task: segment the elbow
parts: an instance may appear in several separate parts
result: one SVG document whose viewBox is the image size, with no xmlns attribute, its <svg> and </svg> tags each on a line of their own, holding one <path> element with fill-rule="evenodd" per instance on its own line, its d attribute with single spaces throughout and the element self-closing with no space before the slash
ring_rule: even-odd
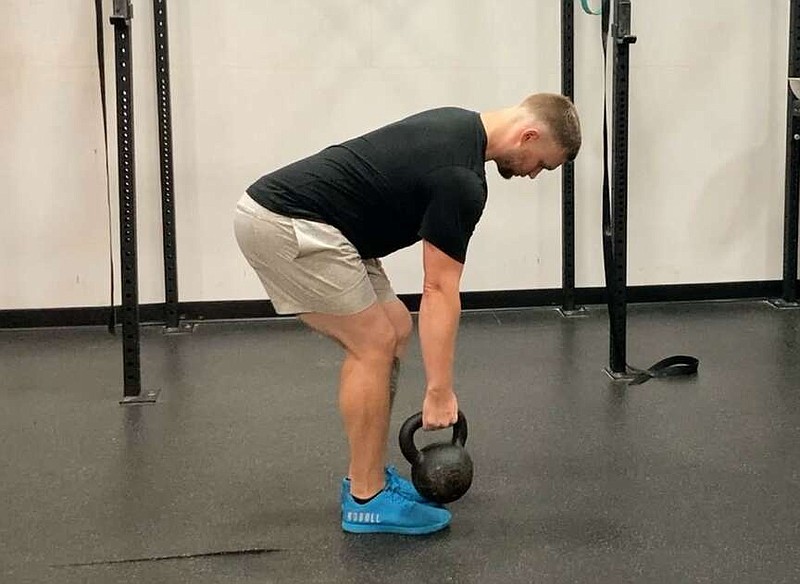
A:
<svg viewBox="0 0 800 584">
<path fill-rule="evenodd" d="M 440 292 L 442 291 L 442 283 L 438 281 L 433 280 L 425 279 L 423 283 L 423 289 L 422 291 L 423 295 L 428 295 Z"/>
<path fill-rule="evenodd" d="M 453 295 L 457 296 L 459 292 L 459 286 L 458 282 L 451 282 L 446 280 L 440 279 L 425 278 L 423 282 L 423 296 L 437 295 L 441 294 L 442 295 L 449 296 Z"/>
</svg>

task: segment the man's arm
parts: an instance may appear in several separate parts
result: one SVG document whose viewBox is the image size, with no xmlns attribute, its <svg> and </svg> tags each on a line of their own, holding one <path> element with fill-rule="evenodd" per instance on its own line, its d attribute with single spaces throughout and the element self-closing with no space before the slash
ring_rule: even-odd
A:
<svg viewBox="0 0 800 584">
<path fill-rule="evenodd" d="M 455 423 L 457 419 L 458 406 L 453 386 L 453 367 L 456 339 L 461 306 L 459 291 L 463 265 L 449 256 L 427 241 L 423 241 L 424 282 L 419 317 L 419 333 L 427 383 L 423 409 L 423 428 L 428 429 L 444 428 Z"/>
</svg>

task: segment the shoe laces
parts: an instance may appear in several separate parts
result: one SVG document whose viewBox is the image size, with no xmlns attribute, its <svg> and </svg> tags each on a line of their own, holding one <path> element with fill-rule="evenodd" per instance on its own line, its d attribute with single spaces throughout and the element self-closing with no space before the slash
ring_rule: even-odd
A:
<svg viewBox="0 0 800 584">
<path fill-rule="evenodd" d="M 395 466 L 391 465 L 386 467 L 386 473 L 389 480 L 386 482 L 391 482 L 392 484 L 397 485 L 401 484 L 404 480 Z"/>
<path fill-rule="evenodd" d="M 388 495 L 392 502 L 401 504 L 406 507 L 416 504 L 403 495 L 403 493 L 393 481 L 387 481 L 384 486 L 384 490 Z"/>
</svg>

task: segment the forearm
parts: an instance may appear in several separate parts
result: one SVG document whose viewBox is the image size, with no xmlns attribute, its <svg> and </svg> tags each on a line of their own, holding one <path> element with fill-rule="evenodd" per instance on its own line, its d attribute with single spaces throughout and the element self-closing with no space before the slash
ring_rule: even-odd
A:
<svg viewBox="0 0 800 584">
<path fill-rule="evenodd" d="M 431 288 L 424 290 L 421 301 L 419 317 L 419 334 L 427 382 L 427 392 L 439 393 L 453 390 L 453 369 L 455 346 L 461 306 L 458 290 L 447 290 L 440 288 Z"/>
</svg>

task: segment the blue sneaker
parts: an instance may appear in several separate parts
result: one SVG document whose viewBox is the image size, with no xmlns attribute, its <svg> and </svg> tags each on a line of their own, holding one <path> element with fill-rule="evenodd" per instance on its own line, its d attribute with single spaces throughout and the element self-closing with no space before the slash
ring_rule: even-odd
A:
<svg viewBox="0 0 800 584">
<path fill-rule="evenodd" d="M 423 535 L 442 530 L 450 524 L 451 514 L 445 509 L 433 507 L 409 500 L 394 489 L 391 485 L 387 484 L 382 492 L 366 504 L 358 504 L 347 491 L 342 504 L 342 530 L 351 533 L 388 533 L 410 535 Z"/>
<path fill-rule="evenodd" d="M 393 486 L 395 490 L 411 501 L 437 507 L 442 507 L 442 505 L 430 501 L 424 498 L 417 490 L 411 481 L 401 476 L 395 466 L 390 465 L 385 468 L 385 476 L 386 484 Z M 346 496 L 349 492 L 350 484 L 350 479 L 346 477 L 342 480 L 341 495 L 341 500 L 343 504 Z"/>
</svg>

